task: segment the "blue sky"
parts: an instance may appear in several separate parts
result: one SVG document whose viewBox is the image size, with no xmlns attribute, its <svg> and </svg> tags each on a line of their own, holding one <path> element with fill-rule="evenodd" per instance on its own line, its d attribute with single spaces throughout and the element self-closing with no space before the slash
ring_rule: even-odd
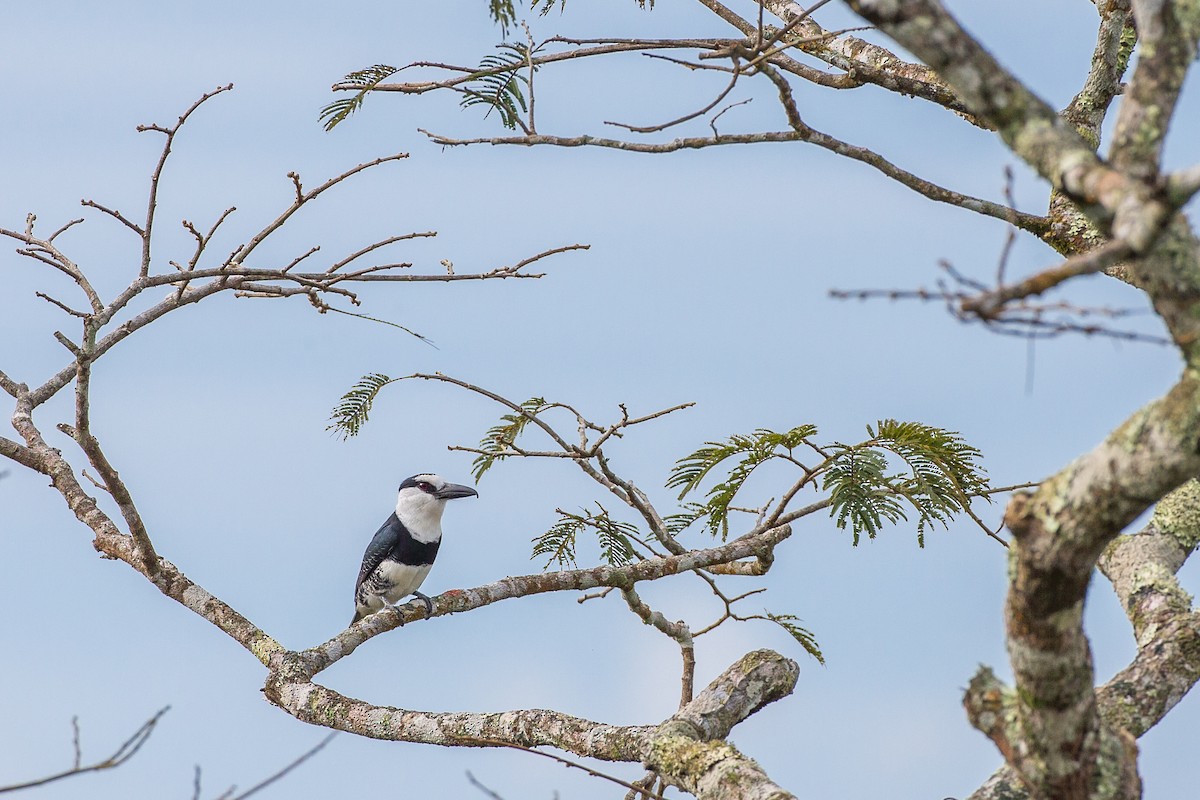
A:
<svg viewBox="0 0 1200 800">
<path fill-rule="evenodd" d="M 942 258 L 987 281 L 1004 242 L 1002 226 L 924 200 L 864 167 L 799 144 L 718 149 L 654 157 L 604 151 L 432 146 L 415 128 L 465 136 L 499 134 L 498 125 L 444 97 L 373 96 L 361 114 L 327 135 L 316 121 L 333 81 L 353 68 L 423 59 L 475 63 L 500 39 L 482 1 L 337 7 L 270 2 L 14 4 L 0 33 L 0 92 L 7 111 L 0 160 L 0 227 L 19 227 L 30 210 L 49 228 L 79 215 L 83 196 L 138 215 L 160 139 L 133 126 L 171 121 L 202 92 L 231 81 L 237 89 L 208 103 L 182 132 L 162 186 L 160 264 L 185 252 L 182 217 L 204 225 L 231 204 L 230 234 L 256 231 L 290 199 L 289 169 L 311 184 L 371 157 L 406 150 L 412 158 L 362 176 L 300 215 L 268 257 L 283 263 L 315 243 L 332 256 L 394 232 L 439 230 L 439 237 L 397 247 L 391 255 L 434 271 L 447 258 L 463 273 L 512 263 L 549 247 L 587 242 L 593 249 L 552 259 L 542 280 L 383 287 L 364 292 L 364 313 L 397 321 L 434 339 L 436 350 L 386 327 L 312 311 L 306 302 L 220 299 L 163 319 L 103 358 L 94 380 L 94 428 L 138 501 L 161 553 L 290 647 L 308 647 L 338 632 L 352 613 L 351 590 L 362 552 L 405 476 L 428 469 L 466 482 L 471 458 L 445 446 L 475 443 L 502 410 L 444 386 L 399 384 L 385 392 L 361 438 L 343 443 L 324 432 L 330 407 L 361 374 L 441 370 L 520 400 L 536 395 L 573 404 L 600 421 L 693 400 L 699 405 L 635 432 L 611 449 L 614 465 L 646 489 L 661 486 L 672 464 L 704 441 L 754 429 L 816 423 L 827 439 L 853 440 L 879 418 L 915 419 L 959 431 L 982 450 L 996 483 L 1036 480 L 1058 469 L 1175 380 L 1180 362 L 1171 349 L 1077 338 L 1036 345 L 961 326 L 933 305 L 835 302 L 828 289 L 932 286 Z M 1007 674 L 1002 627 L 1004 552 L 968 523 L 931 535 L 921 551 L 911 524 L 856 547 L 822 515 L 801 521 L 765 580 L 767 609 L 798 614 L 822 644 L 829 665 L 819 667 L 779 630 L 760 623 L 726 627 L 698 643 L 698 683 L 711 679 L 747 649 L 771 646 L 802 663 L 797 692 L 737 727 L 732 740 L 799 795 L 965 797 L 1001 762 L 989 741 L 968 726 L 958 698 L 980 662 Z M 123 566 L 97 559 L 87 535 L 41 478 L 14 469 L 0 484 L 0 598 L 9 657 L 0 660 L 0 784 L 60 769 L 70 761 L 70 717 L 79 715 L 86 757 L 103 755 L 164 704 L 173 708 L 141 754 L 120 770 L 47 787 L 40 797 L 191 796 L 193 764 L 201 764 L 206 797 L 256 782 L 321 738 L 261 699 L 262 668 L 237 646 Z M 649 724 L 670 716 L 677 694 L 677 647 L 635 620 L 616 596 L 582 605 L 562 595 L 511 602 L 381 636 L 321 676 L 336 690 L 379 703 L 437 711 L 549 707 L 605 722 Z M 470 797 L 467 771 L 505 797 L 613 797 L 614 788 L 524 753 L 451 750 L 340 737 L 274 794 L 317 798 L 377 790 L 383 780 L 412 798 Z M 564 464 L 506 462 L 483 479 L 479 498 L 448 509 L 445 543 L 424 591 L 432 593 L 537 570 L 528 543 L 564 509 L 604 498 Z M 953 188 L 998 200 L 1009 155 L 987 135 L 924 104 L 865 88 L 852 93 L 798 92 L 807 121 Z M 606 118 L 644 124 L 677 116 L 707 102 L 726 82 L 632 56 L 545 72 L 538 97 L 540 130 L 568 135 L 600 131 Z M 1089 3 L 950 4 L 994 52 L 1054 105 L 1065 105 L 1085 73 L 1094 27 Z M 0 256 L 0 362 L 12 377 L 37 383 L 64 363 L 52 331 L 70 323 L 32 292 L 69 290 L 60 278 L 9 252 Z M 729 35 L 722 23 L 693 4 L 663 0 L 647 13 L 631 3 L 570 2 L 566 13 L 531 20 L 536 35 Z M 1140 743 L 1147 798 L 1180 796 L 1193 784 L 1186 756 L 1200 731 L 1200 706 L 1190 697 Z M 93 213 L 63 244 L 109 295 L 136 272 L 135 238 Z M 1092 594 L 1088 623 L 1101 679 L 1133 655 L 1128 626 L 1103 581 Z M 642 597 L 669 616 L 703 625 L 719 611 L 697 582 L 681 578 L 644 588 Z M 721 118 L 730 130 L 781 126 L 769 92 L 751 83 L 733 99 L 756 98 Z M 1173 167 L 1200 160 L 1197 93 L 1187 94 L 1167 153 Z M 1079 303 L 1146 307 L 1139 294 L 1105 278 L 1089 278 L 1064 295 Z M 1052 252 L 1028 239 L 1017 244 L 1010 275 L 1054 263 Z M 1024 210 L 1041 211 L 1046 187 L 1018 168 L 1017 197 Z M 58 400 L 39 418 L 49 430 L 66 409 Z M 779 492 L 768 476 L 749 490 L 761 499 Z"/>
</svg>

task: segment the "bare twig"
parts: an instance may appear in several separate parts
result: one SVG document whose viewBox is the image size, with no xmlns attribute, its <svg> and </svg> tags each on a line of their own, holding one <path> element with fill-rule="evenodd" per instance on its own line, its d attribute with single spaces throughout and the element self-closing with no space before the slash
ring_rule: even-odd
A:
<svg viewBox="0 0 1200 800">
<path fill-rule="evenodd" d="M 679 707 L 682 708 L 692 701 L 694 692 L 694 681 L 695 659 L 693 636 L 686 623 L 682 621 L 672 622 L 667 620 L 661 612 L 653 611 L 641 598 L 633 587 L 622 590 L 622 595 L 630 610 L 642 620 L 644 624 L 650 625 L 677 642 L 680 648 L 683 661 L 681 683 L 681 699 Z"/>
<path fill-rule="evenodd" d="M 665 153 L 719 146 L 776 142 L 807 142 L 873 167 L 885 175 L 932 200 L 958 206 L 971 211 L 1003 220 L 1015 219 L 1016 224 L 1024 230 L 1039 234 L 1049 229 L 1049 222 L 1043 217 L 1022 212 L 1015 215 L 1004 205 L 952 191 L 917 176 L 897 166 L 871 150 L 845 142 L 811 128 L 800 131 L 792 130 L 739 134 L 725 134 L 708 137 L 686 137 L 660 143 L 638 142 L 591 136 L 563 137 L 542 134 L 527 136 L 457 139 L 423 129 L 417 129 L 436 143 L 445 146 L 462 146 L 476 144 L 513 145 L 549 145 L 561 147 L 597 147 L 644 153 Z"/>
<path fill-rule="evenodd" d="M 599 778 L 621 786 L 627 789 L 647 795 L 655 800 L 666 800 L 660 794 L 654 793 L 618 778 L 598 771 L 587 766 L 561 757 L 554 754 L 506 741 L 479 738 L 472 741 L 477 744 L 482 746 L 503 747 L 518 750 L 551 759 L 567 767 L 581 770 L 593 777 Z"/>
<path fill-rule="evenodd" d="M 102 771 L 119 767 L 135 755 L 153 732 L 160 719 L 171 708 L 168 706 L 161 709 L 120 745 L 114 753 L 106 758 L 88 765 L 82 765 L 81 761 L 78 724 L 76 718 L 72 719 L 74 756 L 73 765 L 70 769 L 51 775 L 23 783 L 0 786 L 0 793 L 4 793 L 46 785 L 72 776 Z"/>
<path fill-rule="evenodd" d="M 136 128 L 139 132 L 154 131 L 165 134 L 166 139 L 158 161 L 151 175 L 145 222 L 140 229 L 134 227 L 142 239 L 142 256 L 139 274 L 144 277 L 149 274 L 151 259 L 151 249 L 156 211 L 159 184 L 166 162 L 169 157 L 175 137 L 192 113 L 208 100 L 219 94 L 232 90 L 234 84 L 230 83 L 205 93 L 180 115 L 175 124 L 169 128 L 157 125 L 140 125 Z M 124 219 L 114 213 L 117 218 L 129 225 Z"/>
<path fill-rule="evenodd" d="M 231 800 L 244 800 L 289 774 L 306 761 L 318 753 L 338 735 L 338 731 L 333 731 L 324 737 L 313 747 L 289 763 L 283 768 L 237 796 Z"/>
</svg>

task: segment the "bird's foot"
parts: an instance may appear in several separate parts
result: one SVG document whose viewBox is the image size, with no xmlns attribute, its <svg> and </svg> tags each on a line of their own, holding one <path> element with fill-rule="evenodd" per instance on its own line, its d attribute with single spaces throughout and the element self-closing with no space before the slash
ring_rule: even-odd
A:
<svg viewBox="0 0 1200 800">
<path fill-rule="evenodd" d="M 433 613 L 433 605 L 430 597 L 418 591 L 413 593 L 413 595 L 425 604 L 427 612 L 427 617 L 431 617 Z"/>
</svg>

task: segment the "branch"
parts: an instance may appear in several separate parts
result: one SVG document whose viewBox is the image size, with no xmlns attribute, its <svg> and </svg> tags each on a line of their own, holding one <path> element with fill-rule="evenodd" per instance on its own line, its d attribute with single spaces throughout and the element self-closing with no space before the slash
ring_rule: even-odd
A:
<svg viewBox="0 0 1200 800">
<path fill-rule="evenodd" d="M 719 676 L 695 699 L 657 729 L 651 738 L 643 762 L 665 781 L 703 800 L 731 800 L 735 798 L 756 797 L 784 800 L 793 796 L 771 781 L 759 765 L 725 741 L 734 725 L 766 705 L 791 693 L 799 676 L 799 665 L 768 650 L 750 652 Z"/>
<path fill-rule="evenodd" d="M 1083 86 L 1062 113 L 1063 118 L 1076 127 L 1095 147 L 1099 144 L 1101 127 L 1112 101 L 1124 89 L 1120 81 L 1126 70 L 1136 40 L 1129 0 L 1110 0 L 1097 4 L 1100 20 L 1089 73 Z"/>
<path fill-rule="evenodd" d="M 666 780 L 706 800 L 727 797 L 732 784 L 721 782 L 721 776 L 740 776 L 759 785 L 769 783 L 759 767 L 722 741 L 734 726 L 767 704 L 791 694 L 800 671 L 796 663 L 768 650 L 749 652 L 717 678 L 690 703 L 659 727 L 607 725 L 547 710 L 519 710 L 490 714 L 421 712 L 368 704 L 304 680 L 303 654 L 289 654 L 277 659 L 266 689 L 267 698 L 301 720 L 373 738 L 450 746 L 490 747 L 518 745 L 521 749 L 550 745 L 581 756 L 608 761 L 645 762 Z M 690 752 L 698 758 L 683 757 Z"/>
<path fill-rule="evenodd" d="M 622 590 L 622 595 L 630 610 L 640 618 L 644 624 L 654 627 L 677 642 L 681 650 L 683 665 L 680 708 L 693 701 L 695 657 L 693 635 L 684 621 L 672 622 L 668 621 L 661 612 L 654 611 L 643 602 L 633 587 Z"/>
<path fill-rule="evenodd" d="M 1190 596 L 1181 587 L 1175 575 L 1200 542 L 1200 483 L 1193 479 L 1159 501 L 1147 527 L 1135 535 L 1118 537 L 1099 559 L 1099 569 L 1109 578 L 1132 624 L 1138 651 L 1134 661 L 1099 690 L 1098 697 L 1105 721 L 1140 737 L 1164 717 L 1200 680 L 1200 663 L 1191 655 L 1200 650 L 1200 612 L 1193 610 Z"/>
<path fill-rule="evenodd" d="M 764 0 L 764 6 L 789 26 L 800 20 L 794 32 L 784 40 L 804 39 L 797 48 L 845 71 L 859 82 L 872 84 L 904 96 L 917 97 L 953 111 L 971 124 L 985 128 L 990 127 L 987 121 L 978 118 L 956 92 L 936 71 L 924 65 L 905 61 L 884 47 L 853 36 L 846 36 L 830 39 L 826 30 L 807 16 L 805 10 L 790 0 Z M 709 0 L 700 0 L 705 6 L 713 7 Z"/>
<path fill-rule="evenodd" d="M 957 91 L 968 107 L 995 126 L 1007 146 L 1056 188 L 1072 199 L 1091 219 L 1140 254 L 1149 250 L 1175 212 L 1154 184 L 1126 174 L 1101 161 L 1090 142 L 995 60 L 936 0 L 846 0 L 851 8 L 925 61 Z"/>
<path fill-rule="evenodd" d="M 780 525 L 767 530 L 746 534 L 718 547 L 688 551 L 683 554 L 655 557 L 618 567 L 604 566 L 506 578 L 496 582 L 467 590 L 452 590 L 432 598 L 433 610 L 430 614 L 423 603 L 413 602 L 392 611 L 381 611 L 360 621 L 323 644 L 305 651 L 301 654 L 308 677 L 317 674 L 348 655 L 368 640 L 412 621 L 468 611 L 508 599 L 559 591 L 578 591 L 608 586 L 624 589 L 643 581 L 649 581 L 769 552 L 792 533 L 789 525 Z"/>
<path fill-rule="evenodd" d="M 1188 70 L 1196 56 L 1200 25 L 1196 23 L 1197 6 L 1189 0 L 1174 2 L 1137 0 L 1132 4 L 1140 44 L 1138 61 L 1120 107 L 1113 137 L 1112 164 L 1126 174 L 1145 181 L 1155 181 L 1160 167 L 1163 141 L 1178 103 L 1180 91 Z"/>
<path fill-rule="evenodd" d="M 445 146 L 459 146 L 476 144 L 575 147 L 591 146 L 633 152 L 659 154 L 717 146 L 774 142 L 807 142 L 873 167 L 888 177 L 932 200 L 958 206 L 977 213 L 1011 222 L 1024 230 L 1039 234 L 1049 230 L 1049 223 L 1043 217 L 1013 210 L 1004 205 L 955 192 L 923 179 L 897 166 L 871 150 L 847 143 L 806 126 L 802 131 L 794 130 L 740 134 L 721 134 L 710 137 L 686 137 L 660 143 L 635 142 L 590 136 L 564 137 L 540 134 L 527 136 L 456 139 L 422 129 L 418 129 L 435 143 Z"/>
<path fill-rule="evenodd" d="M 1132 253 L 1132 247 L 1120 240 L 1113 240 L 1087 253 L 1071 257 L 1059 265 L 1042 271 L 1016 284 L 1001 287 L 981 294 L 962 302 L 961 311 L 965 314 L 973 314 L 985 319 L 993 319 L 1002 311 L 1005 304 L 1013 300 L 1039 295 L 1072 278 L 1103 271 L 1126 260 Z"/>
<path fill-rule="evenodd" d="M 244 792 L 230 800 L 244 800 L 289 774 L 303 763 L 317 754 L 338 735 L 336 731 L 327 735 L 316 745 L 298 757 L 281 769 Z"/>
<path fill-rule="evenodd" d="M 85 325 L 86 342 L 84 351 L 77 360 L 76 387 L 76 422 L 73 431 L 67 426 L 59 426 L 75 439 L 100 477 L 106 490 L 116 502 L 127 525 L 134 544 L 134 555 L 138 562 L 137 569 L 153 581 L 157 578 L 159 568 L 158 557 L 139 512 L 127 487 L 102 450 L 98 441 L 90 431 L 90 383 L 92 356 L 91 349 L 95 344 L 95 329 L 90 320 Z"/>
<path fill-rule="evenodd" d="M 1200 472 L 1200 460 L 1193 443 L 1200 438 L 1200 377 L 1189 371 L 1164 398 L 1149 404 L 1113 432 L 1105 442 L 1041 485 L 1036 494 L 1018 493 L 1010 503 L 1004 519 L 1015 538 L 1006 616 L 1008 648 L 1016 683 L 1016 693 L 1001 692 L 992 676 L 981 673 L 973 682 L 976 707 L 987 713 L 975 715 L 976 724 L 993 738 L 1010 763 L 1038 793 L 1069 795 L 1095 785 L 1097 764 L 1103 760 L 1128 783 L 1136 778 L 1136 760 L 1120 734 L 1100 720 L 1089 646 L 1082 628 L 1083 602 L 1092 570 L 1107 544 L 1153 502 Z"/>
<path fill-rule="evenodd" d="M 73 719 L 75 757 L 73 767 L 56 774 L 23 783 L 0 786 L 0 793 L 3 793 L 42 786 L 73 776 L 102 771 L 119 767 L 135 755 L 153 732 L 160 719 L 171 708 L 167 706 L 160 710 L 120 745 L 114 753 L 106 758 L 85 766 L 81 765 L 79 738 L 79 727 Z"/>
<path fill-rule="evenodd" d="M 304 193 L 298 173 L 292 172 L 288 174 L 295 187 L 295 201 L 274 220 L 243 244 L 239 245 L 225 261 L 235 267 L 244 263 L 257 247 L 284 224 L 292 215 L 304 205 L 313 200 L 329 189 L 359 173 L 379 165 L 408 158 L 408 153 L 399 153 L 381 157 L 360 164 L 327 180 L 312 190 Z"/>
<path fill-rule="evenodd" d="M 155 131 L 165 134 L 166 138 L 158 161 L 151 175 L 146 214 L 144 225 L 139 229 L 114 212 L 110 212 L 119 220 L 140 234 L 142 242 L 142 254 L 139 275 L 144 277 L 149 274 L 151 258 L 151 248 L 157 203 L 158 188 L 163 169 L 170 154 L 175 137 L 192 113 L 208 100 L 221 93 L 232 90 L 234 84 L 230 83 L 205 93 L 180 115 L 174 126 L 168 128 L 152 124 L 137 126 L 138 132 Z"/>
<path fill-rule="evenodd" d="M 1190 608 L 1190 600 L 1173 576 L 1200 541 L 1200 488 L 1193 479 L 1162 499 L 1157 505 L 1150 523 L 1138 534 L 1117 538 L 1100 559 L 1100 568 L 1110 580 L 1133 625 L 1139 649 L 1133 661 L 1096 691 L 1100 714 L 1107 724 L 1139 737 L 1156 725 L 1188 692 L 1200 678 L 1200 665 L 1192 655 L 1200 648 L 1200 616 Z M 1022 800 L 1030 795 L 1014 769 L 1005 765 L 970 796 L 970 800 Z"/>
</svg>

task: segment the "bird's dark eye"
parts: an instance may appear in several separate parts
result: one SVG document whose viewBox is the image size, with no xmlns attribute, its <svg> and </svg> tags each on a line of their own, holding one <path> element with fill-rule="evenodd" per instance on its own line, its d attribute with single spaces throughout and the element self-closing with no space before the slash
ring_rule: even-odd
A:
<svg viewBox="0 0 1200 800">
<path fill-rule="evenodd" d="M 430 483 L 423 481 L 417 483 L 417 487 L 422 491 L 426 493 L 431 493 L 434 491 L 434 487 Z"/>
</svg>

